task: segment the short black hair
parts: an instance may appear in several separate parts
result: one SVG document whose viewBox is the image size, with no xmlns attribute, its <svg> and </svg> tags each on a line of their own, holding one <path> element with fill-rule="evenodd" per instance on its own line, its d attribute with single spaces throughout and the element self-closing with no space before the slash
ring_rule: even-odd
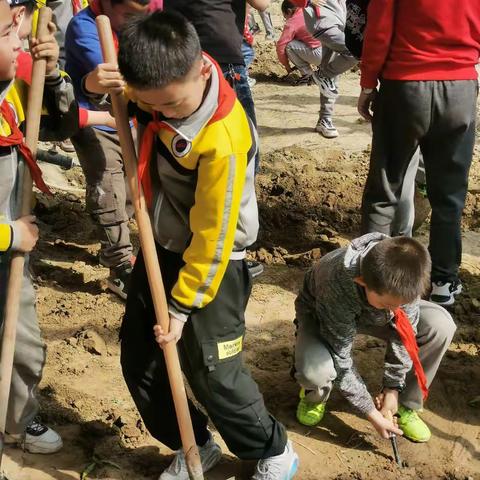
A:
<svg viewBox="0 0 480 480">
<path fill-rule="evenodd" d="M 283 14 L 287 14 L 288 12 L 293 10 L 294 11 L 298 8 L 288 0 L 284 0 L 282 3 L 281 8 Z"/>
<path fill-rule="evenodd" d="M 366 255 L 361 264 L 361 274 L 367 287 L 379 294 L 389 294 L 400 298 L 408 304 L 424 293 L 429 284 L 431 265 L 431 260 L 427 249 L 418 241 L 408 237 L 385 238 L 374 246 Z"/>
<path fill-rule="evenodd" d="M 178 13 L 157 11 L 149 15 L 135 17 L 122 29 L 119 39 L 119 49 L 118 62 L 120 71 L 127 83 L 138 89 L 146 89 L 159 88 L 181 79 L 189 73 L 195 61 L 201 58 L 201 48 L 198 36 L 193 25 Z"/>
</svg>

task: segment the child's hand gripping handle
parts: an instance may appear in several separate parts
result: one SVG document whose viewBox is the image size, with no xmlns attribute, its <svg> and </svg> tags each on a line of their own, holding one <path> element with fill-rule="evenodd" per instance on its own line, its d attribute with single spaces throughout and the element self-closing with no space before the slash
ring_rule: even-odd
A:
<svg viewBox="0 0 480 480">
<path fill-rule="evenodd" d="M 3 453 L 3 437 L 5 432 L 15 348 L 16 332 L 25 260 L 23 252 L 14 252 L 11 258 L 4 315 L 4 324 L 0 362 L 0 472 Z M 41 58 L 33 62 L 32 76 L 28 99 L 28 106 L 26 118 L 26 144 L 32 152 L 34 159 L 36 154 L 40 124 L 47 59 Z M 32 200 L 32 178 L 28 167 L 24 165 L 24 172 L 21 181 L 22 200 L 20 212 L 20 217 L 30 216 Z M 38 25 L 36 37 L 41 37 L 48 34 L 48 25 L 52 17 L 52 11 L 46 7 L 42 7 L 39 12 Z"/>
<path fill-rule="evenodd" d="M 122 150 L 123 159 L 135 210 L 135 216 L 139 231 L 139 235 L 157 320 L 164 331 L 169 331 L 169 318 L 168 307 L 156 250 L 153 233 L 142 189 L 137 177 L 137 159 L 130 127 L 126 100 L 122 94 L 112 93 L 111 100 Z M 172 342 L 163 347 L 164 354 L 183 447 L 191 480 L 203 480 L 203 472 L 193 430 L 176 344 Z M 107 16 L 101 15 L 96 18 L 98 32 L 105 63 L 117 64 L 117 59 L 110 22 Z"/>
</svg>

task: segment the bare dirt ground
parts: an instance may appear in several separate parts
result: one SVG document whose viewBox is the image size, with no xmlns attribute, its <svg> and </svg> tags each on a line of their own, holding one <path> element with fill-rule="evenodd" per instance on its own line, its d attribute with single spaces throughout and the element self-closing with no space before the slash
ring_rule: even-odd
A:
<svg viewBox="0 0 480 480">
<path fill-rule="evenodd" d="M 393 463 L 390 442 L 379 439 L 367 421 L 358 417 L 337 393 L 329 400 L 326 418 L 318 428 L 304 428 L 294 420 L 298 388 L 289 375 L 293 345 L 293 303 L 306 267 L 326 252 L 343 244 L 358 232 L 360 196 L 368 165 L 369 125 L 360 122 L 355 108 L 359 74 L 350 73 L 341 79 L 335 121 L 341 136 L 335 140 L 326 140 L 313 131 L 318 115 L 318 91 L 316 87 L 296 87 L 279 78 L 283 73 L 274 60 L 273 45 L 260 42 L 252 75 L 259 81 L 254 88 L 262 147 L 262 170 L 257 179 L 262 228 L 255 256 L 267 264 L 265 273 L 256 282 L 248 308 L 245 359 L 265 396 L 268 407 L 287 427 L 300 458 L 299 480 L 435 479 L 454 480 L 480 479 L 480 410 L 468 402 L 480 394 L 480 258 L 478 210 L 480 169 L 478 164 L 480 144 L 476 148 L 465 220 L 465 252 L 461 275 L 466 289 L 452 312 L 459 329 L 441 367 L 423 415 L 434 435 L 428 444 L 418 445 L 399 438 L 399 448 L 408 466 L 400 471 Z M 98 245 L 96 232 L 85 210 L 80 170 L 67 172 L 73 192 L 57 194 L 53 200 L 40 197 L 36 210 L 40 220 L 42 237 L 32 261 L 40 323 L 48 346 L 48 358 L 40 391 L 43 418 L 61 432 L 66 446 L 60 453 L 47 457 L 30 455 L 9 447 L 5 467 L 11 480 L 77 480 L 88 465 L 95 466 L 88 478 L 116 480 L 154 480 L 171 459 L 171 452 L 150 437 L 141 422 L 123 382 L 119 366 L 118 332 L 124 305 L 104 289 L 107 270 L 97 264 Z M 375 339 L 362 336 L 355 348 L 357 364 L 373 393 L 380 387 L 383 344 Z M 205 477 L 210 480 L 246 479 L 253 466 L 236 460 L 225 447 L 224 461 Z M 428 239 L 428 224 L 418 235 Z"/>
</svg>

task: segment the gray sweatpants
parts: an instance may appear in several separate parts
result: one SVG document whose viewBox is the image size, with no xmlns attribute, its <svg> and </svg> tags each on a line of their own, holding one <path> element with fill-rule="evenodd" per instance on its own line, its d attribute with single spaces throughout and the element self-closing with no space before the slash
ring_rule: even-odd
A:
<svg viewBox="0 0 480 480">
<path fill-rule="evenodd" d="M 423 160 L 423 156 L 419 148 L 417 149 L 412 158 L 405 175 L 404 181 L 396 209 L 392 226 L 392 236 L 412 236 L 415 219 L 415 188 L 417 184 L 425 185 L 426 181 L 425 174 L 425 169 Z"/>
<path fill-rule="evenodd" d="M 36 396 L 36 389 L 41 379 L 46 357 L 46 348 L 41 336 L 35 308 L 35 295 L 30 276 L 26 267 L 20 297 L 20 306 L 16 337 L 14 360 L 7 418 L 6 429 L 10 434 L 21 434 L 34 417 L 38 414 L 39 406 Z M 0 323 L 3 331 L 3 321 L 6 298 L 6 284 L 8 276 L 7 258 L 4 257 L 0 262 Z M 0 330 L 0 340 L 2 335 Z"/>
<path fill-rule="evenodd" d="M 266 35 L 273 36 L 275 35 L 275 31 L 272 23 L 271 16 L 270 12 L 267 10 L 263 10 L 265 11 L 259 11 L 259 14 L 261 18 L 262 22 L 264 26 Z"/>
<path fill-rule="evenodd" d="M 304 11 L 305 23 L 310 33 L 322 43 L 322 61 L 319 70 L 319 75 L 325 77 L 334 79 L 357 64 L 358 60 L 350 53 L 345 44 L 345 36 L 344 31 L 346 19 L 346 11 L 342 13 L 336 12 L 336 15 L 327 8 L 321 9 L 322 15 L 319 19 L 315 19 L 315 13 L 313 8 L 306 8 Z M 337 17 L 341 15 L 341 20 Z"/>
<path fill-rule="evenodd" d="M 289 59 L 298 69 L 302 75 L 309 75 L 313 73 L 311 65 L 319 66 L 322 62 L 322 47 L 320 47 L 313 49 L 301 41 L 294 39 L 287 44 L 286 52 Z M 335 102 L 335 98 L 328 98 L 321 94 L 320 95 L 320 118 L 331 118 L 333 115 Z"/>
<path fill-rule="evenodd" d="M 306 317 L 299 319 L 295 352 L 295 360 L 296 378 L 302 387 L 310 391 L 307 396 L 307 400 L 314 402 L 323 402 L 327 400 L 333 387 L 333 383 L 337 375 L 332 357 L 327 347 L 318 334 L 314 318 Z M 417 330 L 417 343 L 419 347 L 419 356 L 427 378 L 428 386 L 432 383 L 442 359 L 452 340 L 456 327 L 449 313 L 442 307 L 436 304 L 422 300 L 420 306 L 420 317 Z M 406 387 L 399 397 L 400 403 L 406 407 L 416 410 L 422 409 L 423 404 L 422 393 L 418 385 L 413 369 L 406 376 Z M 357 333 L 366 334 L 386 340 L 392 333 L 391 326 L 382 327 L 376 327 L 361 329 Z"/>
<path fill-rule="evenodd" d="M 117 133 L 106 132 L 95 128 L 89 127 L 81 130 L 71 139 L 76 151 L 86 179 L 86 207 L 96 224 L 100 227 L 101 243 L 100 262 L 107 267 L 114 267 L 129 261 L 132 254 L 132 247 L 128 224 L 129 218 L 127 202 L 127 189 L 124 175 L 122 154 Z"/>
<path fill-rule="evenodd" d="M 472 159 L 475 136 L 476 102 L 478 87 L 477 80 L 439 81 L 403 81 L 383 80 L 374 102 L 372 127 L 373 133 L 369 172 L 363 195 L 362 210 L 363 233 L 375 231 L 392 235 L 392 224 L 402 190 L 406 181 L 405 176 L 416 150 L 420 146 L 424 159 L 428 196 L 432 210 L 429 248 L 432 259 L 432 281 L 455 281 L 458 277 L 458 269 L 461 261 L 462 245 L 460 224 L 466 196 L 469 170 Z M 409 180 L 411 189 L 413 180 Z"/>
</svg>

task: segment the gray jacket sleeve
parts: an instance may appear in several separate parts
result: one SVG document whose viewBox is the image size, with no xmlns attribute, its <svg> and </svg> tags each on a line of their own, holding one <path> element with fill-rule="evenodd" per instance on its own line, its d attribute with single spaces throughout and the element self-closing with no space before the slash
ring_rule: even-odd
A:
<svg viewBox="0 0 480 480">
<path fill-rule="evenodd" d="M 373 400 L 363 380 L 357 371 L 354 365 L 352 355 L 353 342 L 356 334 L 355 316 L 353 312 L 345 315 L 341 318 L 333 312 L 329 311 L 328 307 L 324 306 L 319 313 L 320 316 L 325 316 L 330 317 L 323 322 L 322 337 L 329 347 L 333 360 L 337 375 L 335 382 L 341 393 L 358 411 L 364 415 L 376 408 L 375 407 Z"/>
<path fill-rule="evenodd" d="M 385 359 L 384 374 L 383 383 L 384 387 L 397 387 L 404 388 L 406 375 L 412 367 L 412 362 L 408 353 L 403 345 L 395 328 L 392 328 L 390 337 L 387 344 Z M 418 300 L 402 307 L 411 322 L 414 333 L 417 334 L 417 327 L 419 319 L 419 308 L 420 300 Z M 394 326 L 394 318 L 392 318 L 392 326 Z"/>
<path fill-rule="evenodd" d="M 67 77 L 62 77 L 58 70 L 45 78 L 45 85 L 43 103 L 49 115 L 42 115 L 39 136 L 40 140 L 45 141 L 59 141 L 70 137 L 78 131 L 79 127 L 79 116 L 78 105 L 75 99 L 72 85 Z"/>
</svg>

